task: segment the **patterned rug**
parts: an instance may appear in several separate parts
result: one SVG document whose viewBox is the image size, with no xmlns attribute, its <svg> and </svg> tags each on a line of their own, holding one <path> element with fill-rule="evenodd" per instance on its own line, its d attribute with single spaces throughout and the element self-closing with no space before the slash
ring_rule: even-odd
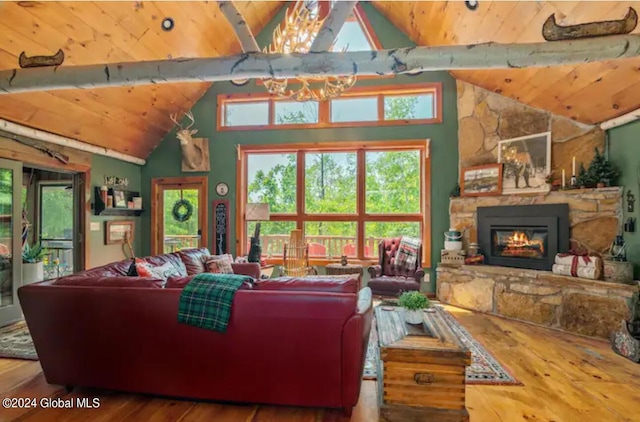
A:
<svg viewBox="0 0 640 422">
<path fill-rule="evenodd" d="M 14 358 L 32 360 L 39 360 L 31 337 L 26 324 L 23 320 L 0 329 L 0 357 L 5 358 Z"/>
<path fill-rule="evenodd" d="M 471 335 L 449 312 L 441 308 L 442 314 L 452 330 L 461 340 L 464 345 L 468 347 L 472 355 L 472 364 L 466 368 L 466 384 L 494 385 L 523 385 L 501 365 L 493 355 L 489 352 L 475 339 Z M 368 380 L 373 380 L 377 379 L 377 363 L 379 359 L 378 340 L 376 325 L 374 316 L 368 347 L 364 370 L 363 379 Z"/>
</svg>

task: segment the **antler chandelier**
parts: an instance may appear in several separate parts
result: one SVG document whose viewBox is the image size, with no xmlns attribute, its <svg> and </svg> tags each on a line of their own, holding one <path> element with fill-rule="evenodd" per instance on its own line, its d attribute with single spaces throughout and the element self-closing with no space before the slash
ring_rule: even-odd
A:
<svg viewBox="0 0 640 422">
<path fill-rule="evenodd" d="M 262 51 L 266 53 L 281 53 L 285 54 L 296 53 L 308 53 L 324 21 L 319 19 L 318 12 L 309 9 L 304 6 L 294 8 L 292 12 L 287 10 L 283 29 L 280 24 L 275 28 L 271 45 Z M 265 86 L 269 93 L 285 98 L 290 98 L 302 102 L 311 100 L 320 101 L 337 97 L 352 87 L 357 79 L 355 75 L 347 76 L 297 77 L 300 87 L 296 89 L 289 88 L 289 81 L 285 79 L 276 79 L 272 78 L 263 80 Z"/>
</svg>

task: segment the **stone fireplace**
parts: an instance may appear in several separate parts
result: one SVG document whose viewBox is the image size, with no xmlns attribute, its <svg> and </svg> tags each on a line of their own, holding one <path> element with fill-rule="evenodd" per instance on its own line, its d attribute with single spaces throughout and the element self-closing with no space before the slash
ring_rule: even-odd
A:
<svg viewBox="0 0 640 422">
<path fill-rule="evenodd" d="M 547 205 L 532 205 L 481 207 L 477 208 L 477 235 L 480 248 L 484 253 L 486 264 L 530 269 L 551 270 L 556 253 L 568 252 L 569 246 L 569 209 L 568 204 L 551 204 Z"/>
<path fill-rule="evenodd" d="M 553 274 L 549 270 L 556 253 L 572 248 L 584 250 L 594 254 L 604 254 L 620 229 L 622 210 L 622 189 L 617 187 L 599 189 L 581 189 L 558 191 L 537 195 L 520 195 L 452 198 L 450 204 L 450 226 L 462 231 L 465 243 L 478 242 L 488 265 L 453 265 L 439 264 L 437 270 L 437 298 L 443 302 L 461 307 L 585 335 L 606 338 L 619 327 L 622 319 L 628 319 L 640 312 L 638 304 L 639 284 L 628 285 Z"/>
</svg>

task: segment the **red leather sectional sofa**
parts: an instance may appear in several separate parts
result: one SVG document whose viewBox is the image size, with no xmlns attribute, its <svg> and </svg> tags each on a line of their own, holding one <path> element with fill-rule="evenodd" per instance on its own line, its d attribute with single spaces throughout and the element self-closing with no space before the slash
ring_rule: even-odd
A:
<svg viewBox="0 0 640 422">
<path fill-rule="evenodd" d="M 349 414 L 358 400 L 372 317 L 371 291 L 367 288 L 358 291 L 358 278 L 285 278 L 261 280 L 236 292 L 227 333 L 222 333 L 177 323 L 177 312 L 181 288 L 194 275 L 204 270 L 201 257 L 210 253 L 205 249 L 193 249 L 144 259 L 157 266 L 170 261 L 185 268 L 186 276 L 171 279 L 163 289 L 161 280 L 125 276 L 131 261 L 122 261 L 55 280 L 27 285 L 17 291 L 46 378 L 49 383 L 70 386 L 80 386 L 187 398 L 286 405 L 342 408 Z M 234 271 L 258 277 L 260 272 L 258 264 L 234 264 Z"/>
</svg>

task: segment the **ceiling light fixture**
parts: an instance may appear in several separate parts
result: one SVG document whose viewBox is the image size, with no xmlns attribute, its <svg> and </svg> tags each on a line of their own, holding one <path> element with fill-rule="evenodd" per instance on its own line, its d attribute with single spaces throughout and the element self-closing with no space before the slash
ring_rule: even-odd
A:
<svg viewBox="0 0 640 422">
<path fill-rule="evenodd" d="M 161 24 L 162 26 L 162 30 L 167 31 L 171 31 L 174 27 L 175 24 L 173 19 L 169 17 L 167 17 L 163 19 Z"/>
<path fill-rule="evenodd" d="M 312 10 L 303 5 L 292 10 L 287 10 L 284 24 L 279 26 L 274 30 L 272 43 L 262 51 L 269 54 L 278 53 L 284 54 L 297 53 L 308 53 L 324 21 L 319 18 L 317 9 Z M 321 101 L 331 98 L 337 97 L 352 87 L 357 79 L 355 75 L 347 76 L 301 77 L 296 78 L 301 85 L 298 89 L 290 89 L 288 80 L 271 78 L 262 80 L 269 93 L 285 98 L 289 98 L 298 101 Z"/>
<path fill-rule="evenodd" d="M 473 11 L 477 9 L 479 5 L 479 1 L 475 0 L 466 0 L 465 3 L 465 4 L 468 9 Z"/>
</svg>

